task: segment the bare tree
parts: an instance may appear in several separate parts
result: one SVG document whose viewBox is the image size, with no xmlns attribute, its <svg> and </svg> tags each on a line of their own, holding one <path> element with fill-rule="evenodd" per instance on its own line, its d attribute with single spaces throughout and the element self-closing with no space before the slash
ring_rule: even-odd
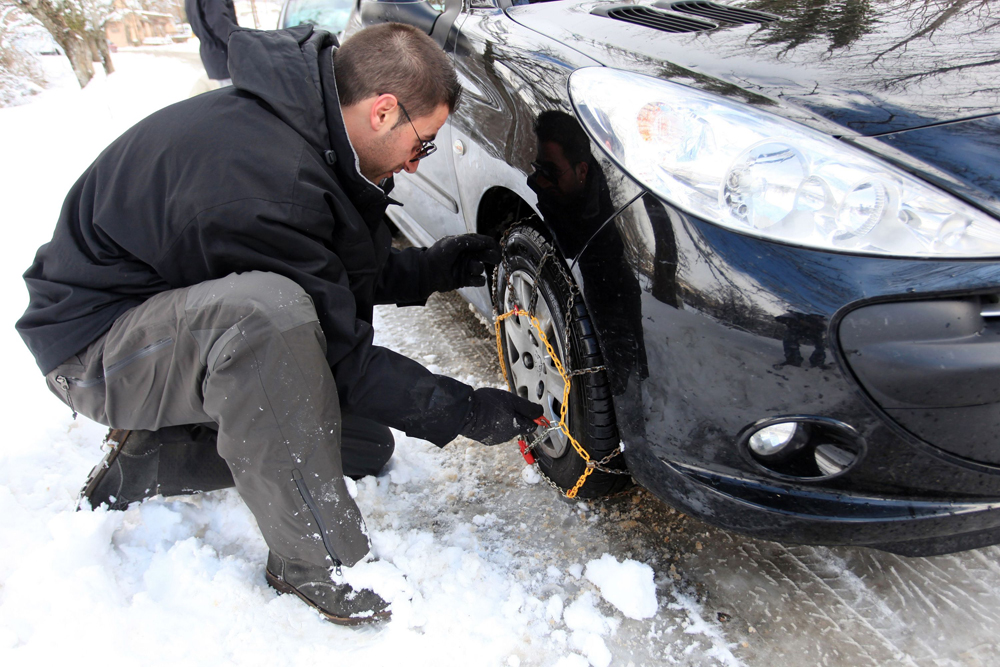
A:
<svg viewBox="0 0 1000 667">
<path fill-rule="evenodd" d="M 113 0 L 0 0 L 0 6 L 14 6 L 38 20 L 48 31 L 63 50 L 70 61 L 81 88 L 90 81 L 94 74 L 93 61 L 101 62 L 107 74 L 114 71 L 105 32 L 105 23 L 114 10 Z"/>
<path fill-rule="evenodd" d="M 19 42 L 19 38 L 28 35 L 34 30 L 43 30 L 33 18 L 23 13 L 15 6 L 0 6 L 0 107 L 7 106 L 28 95 L 38 92 L 44 81 L 43 73 L 38 63 L 32 55 L 24 50 Z"/>
</svg>

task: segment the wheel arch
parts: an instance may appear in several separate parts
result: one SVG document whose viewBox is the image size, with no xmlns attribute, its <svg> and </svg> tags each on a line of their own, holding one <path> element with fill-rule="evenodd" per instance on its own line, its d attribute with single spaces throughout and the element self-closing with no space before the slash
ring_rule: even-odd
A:
<svg viewBox="0 0 1000 667">
<path fill-rule="evenodd" d="M 514 191 L 502 186 L 496 186 L 487 190 L 480 199 L 477 210 L 476 229 L 478 233 L 488 235 L 499 240 L 505 230 L 514 223 L 535 213 L 533 207 Z"/>
</svg>

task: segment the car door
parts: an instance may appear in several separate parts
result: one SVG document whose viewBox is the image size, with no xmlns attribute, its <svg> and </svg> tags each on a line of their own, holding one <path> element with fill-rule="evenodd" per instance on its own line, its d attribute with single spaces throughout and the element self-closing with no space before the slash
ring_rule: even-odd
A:
<svg viewBox="0 0 1000 667">
<path fill-rule="evenodd" d="M 459 194 L 469 218 L 470 230 L 476 227 L 476 211 L 484 193 L 491 188 L 501 187 L 516 193 L 531 205 L 535 204 L 535 194 L 525 185 L 536 142 L 530 123 L 539 111 L 533 108 L 534 87 L 547 85 L 539 79 L 527 53 L 533 53 L 532 33 L 513 23 L 493 0 L 470 0 L 460 19 L 453 52 L 456 71 L 463 89 L 462 104 L 451 122 L 456 165 L 462 176 L 459 182 Z"/>
<path fill-rule="evenodd" d="M 438 148 L 437 152 L 420 161 L 418 170 L 412 174 L 401 172 L 395 176 L 394 198 L 404 203 L 403 207 L 390 207 L 389 216 L 412 240 L 423 245 L 430 245 L 435 240 L 445 236 L 467 232 L 459 195 L 455 168 L 451 120 L 441 128 L 434 141 Z M 381 0 L 361 0 L 359 7 L 362 26 L 368 26 L 391 21 L 413 25 L 431 36 L 449 53 L 454 49 L 455 19 L 461 14 L 462 0 L 419 0 L 388 2 Z"/>
</svg>

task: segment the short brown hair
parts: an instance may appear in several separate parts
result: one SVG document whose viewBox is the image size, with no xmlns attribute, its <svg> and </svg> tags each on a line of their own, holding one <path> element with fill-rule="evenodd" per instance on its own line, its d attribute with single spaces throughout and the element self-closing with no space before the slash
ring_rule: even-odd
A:
<svg viewBox="0 0 1000 667">
<path fill-rule="evenodd" d="M 342 106 L 349 106 L 370 97 L 388 93 L 394 95 L 404 106 L 412 118 L 427 116 L 442 104 L 446 104 L 453 113 L 459 102 L 461 87 L 450 59 L 434 40 L 413 26 L 397 23 L 384 23 L 361 30 L 348 38 L 336 52 L 334 58 L 334 70 L 339 99 Z"/>
</svg>

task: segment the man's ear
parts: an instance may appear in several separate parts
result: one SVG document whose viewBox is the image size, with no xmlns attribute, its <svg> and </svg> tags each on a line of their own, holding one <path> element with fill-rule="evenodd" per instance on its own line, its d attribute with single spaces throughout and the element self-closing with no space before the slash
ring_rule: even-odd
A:
<svg viewBox="0 0 1000 667">
<path fill-rule="evenodd" d="M 395 124 L 398 116 L 400 112 L 397 98 L 391 94 L 388 93 L 377 96 L 372 103 L 370 110 L 369 120 L 373 131 L 382 133 L 383 129 L 391 129 Z"/>
<path fill-rule="evenodd" d="M 589 171 L 589 163 L 585 161 L 577 164 L 575 170 L 577 176 L 577 180 L 581 183 L 585 182 L 587 175 Z"/>
</svg>

